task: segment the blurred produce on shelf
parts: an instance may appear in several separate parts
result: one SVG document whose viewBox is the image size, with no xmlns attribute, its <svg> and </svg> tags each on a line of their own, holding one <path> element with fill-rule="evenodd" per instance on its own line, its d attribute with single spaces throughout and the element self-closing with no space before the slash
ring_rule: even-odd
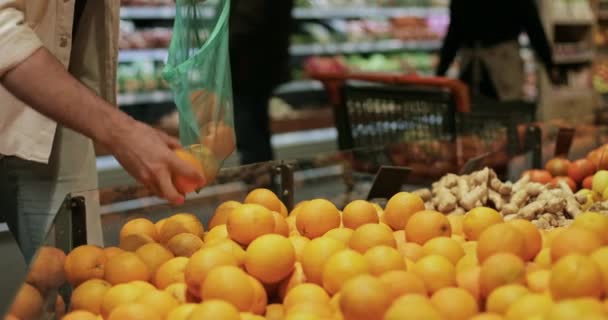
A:
<svg viewBox="0 0 608 320">
<path fill-rule="evenodd" d="M 365 0 L 295 0 L 296 7 L 317 8 L 351 7 L 362 6 L 370 6 L 391 7 L 408 6 L 412 7 L 419 6 L 417 7 L 440 6 L 447 6 L 449 2 L 448 0 L 379 0 L 375 1 Z"/>
<path fill-rule="evenodd" d="M 163 67 L 162 63 L 150 61 L 138 61 L 136 62 L 119 64 L 118 71 L 118 81 L 119 93 L 128 93 L 144 91 L 163 90 L 168 89 L 168 86 L 162 78 L 161 74 Z"/>
<path fill-rule="evenodd" d="M 175 4 L 175 0 L 120 0 L 121 6 L 174 6 Z"/>
<path fill-rule="evenodd" d="M 399 72 L 408 73 L 431 74 L 437 64 L 438 58 L 436 54 L 426 53 L 418 52 L 420 53 L 405 53 L 385 54 L 377 53 L 367 57 L 359 55 L 328 57 L 312 57 L 308 59 L 305 64 L 305 69 L 306 73 L 340 73 L 348 71 Z"/>
<path fill-rule="evenodd" d="M 169 46 L 172 36 L 172 29 L 168 28 L 159 27 L 144 29 L 135 29 L 135 25 L 131 22 L 121 21 L 120 35 L 119 40 L 119 49 L 136 49 L 159 48 L 166 48 Z"/>
</svg>

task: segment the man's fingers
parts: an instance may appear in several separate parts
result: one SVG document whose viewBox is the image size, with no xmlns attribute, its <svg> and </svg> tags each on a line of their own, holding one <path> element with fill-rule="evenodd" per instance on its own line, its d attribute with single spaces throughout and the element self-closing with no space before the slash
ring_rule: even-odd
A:
<svg viewBox="0 0 608 320">
<path fill-rule="evenodd" d="M 183 148 L 179 140 L 159 130 L 158 129 L 158 134 L 165 144 L 166 143 L 169 148 L 174 149 L 179 149 Z"/>
<path fill-rule="evenodd" d="M 177 191 L 173 183 L 170 172 L 165 169 L 158 171 L 157 176 L 158 186 L 160 190 L 161 196 L 169 201 L 174 204 L 183 204 L 184 200 L 184 196 Z"/>
</svg>

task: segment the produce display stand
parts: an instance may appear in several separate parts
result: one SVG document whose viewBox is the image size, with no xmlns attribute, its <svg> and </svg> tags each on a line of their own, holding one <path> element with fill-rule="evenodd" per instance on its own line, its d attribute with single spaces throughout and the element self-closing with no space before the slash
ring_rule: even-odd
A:
<svg viewBox="0 0 608 320">
<path fill-rule="evenodd" d="M 309 158 L 290 161 L 279 161 L 222 169 L 215 184 L 204 189 L 198 194 L 190 194 L 183 205 L 176 207 L 152 196 L 142 186 L 115 188 L 108 190 L 93 190 L 74 193 L 67 196 L 49 231 L 44 248 L 52 247 L 67 252 L 79 245 L 86 243 L 86 210 L 84 198 L 99 195 L 102 200 L 101 215 L 105 246 L 117 246 L 120 228 L 128 221 L 141 216 L 156 221 L 181 212 L 194 213 L 206 226 L 217 205 L 229 200 L 243 201 L 244 196 L 253 188 L 266 187 L 272 189 L 290 209 L 299 201 L 317 198 L 324 198 L 334 202 L 339 209 L 354 199 L 370 199 L 381 204 L 397 190 L 411 191 L 431 185 L 416 179 L 416 167 L 405 157 L 407 153 L 395 154 L 395 150 L 410 150 L 407 142 L 380 146 L 346 150 L 335 153 L 314 155 Z M 572 144 L 571 155 L 582 154 L 606 142 L 608 129 L 603 127 L 575 127 L 576 132 Z M 553 156 L 560 126 L 558 123 L 539 123 L 525 127 L 539 129 L 537 138 L 543 138 L 534 143 L 539 147 L 536 154 L 545 160 Z M 52 319 L 56 310 L 55 301 L 60 294 L 67 304 L 71 288 L 58 276 L 55 281 L 50 281 L 55 285 L 44 290 L 47 301 L 46 315 L 40 319 Z M 469 158 L 463 166 L 451 169 L 445 168 L 434 169 L 439 176 L 450 172 L 473 171 L 488 165 L 488 154 L 497 150 L 485 149 Z M 516 180 L 523 170 L 531 169 L 533 151 L 506 158 L 506 176 Z M 33 275 L 53 275 L 57 270 L 52 269 L 52 263 L 40 263 L 35 259 L 29 268 Z M 358 163 L 365 164 L 359 175 L 352 175 L 350 171 Z M 2 302 L 2 312 L 6 313 L 11 303 L 8 299 Z M 2 289 L 17 292 L 17 287 Z M 426 166 L 431 168 L 435 162 L 431 161 Z M 441 154 L 433 154 L 432 157 L 441 157 Z"/>
</svg>

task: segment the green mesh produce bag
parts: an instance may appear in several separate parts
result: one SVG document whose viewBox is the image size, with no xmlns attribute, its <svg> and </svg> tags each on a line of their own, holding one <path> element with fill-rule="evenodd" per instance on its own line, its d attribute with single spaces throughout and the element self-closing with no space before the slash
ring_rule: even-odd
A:
<svg viewBox="0 0 608 320">
<path fill-rule="evenodd" d="M 229 36 L 228 27 L 230 4 L 229 0 L 177 0 L 173 34 L 169 50 L 168 62 L 163 72 L 163 77 L 169 84 L 173 92 L 179 115 L 180 142 L 202 162 L 208 182 L 214 180 L 221 163 L 233 152 L 235 145 L 235 137 L 233 127 L 233 106 L 229 57 Z"/>
</svg>

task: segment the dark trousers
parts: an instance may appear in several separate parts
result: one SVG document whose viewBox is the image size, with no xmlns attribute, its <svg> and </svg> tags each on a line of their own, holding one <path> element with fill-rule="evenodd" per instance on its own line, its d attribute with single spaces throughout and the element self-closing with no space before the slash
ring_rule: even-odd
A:
<svg viewBox="0 0 608 320">
<path fill-rule="evenodd" d="M 498 94 L 496 88 L 487 68 L 483 63 L 480 63 L 481 67 L 481 72 L 478 87 L 474 88 L 476 84 L 474 84 L 473 75 L 473 66 L 474 65 L 470 64 L 464 67 L 460 76 L 460 80 L 464 82 L 469 85 L 471 92 L 472 96 L 476 96 L 480 95 L 487 98 L 498 99 Z"/>
<path fill-rule="evenodd" d="M 259 93 L 246 94 L 235 92 L 234 101 L 235 128 L 237 139 L 237 146 L 242 165 L 263 162 L 273 160 L 273 152 L 271 144 L 271 135 L 269 111 L 269 105 L 270 93 Z"/>
</svg>

